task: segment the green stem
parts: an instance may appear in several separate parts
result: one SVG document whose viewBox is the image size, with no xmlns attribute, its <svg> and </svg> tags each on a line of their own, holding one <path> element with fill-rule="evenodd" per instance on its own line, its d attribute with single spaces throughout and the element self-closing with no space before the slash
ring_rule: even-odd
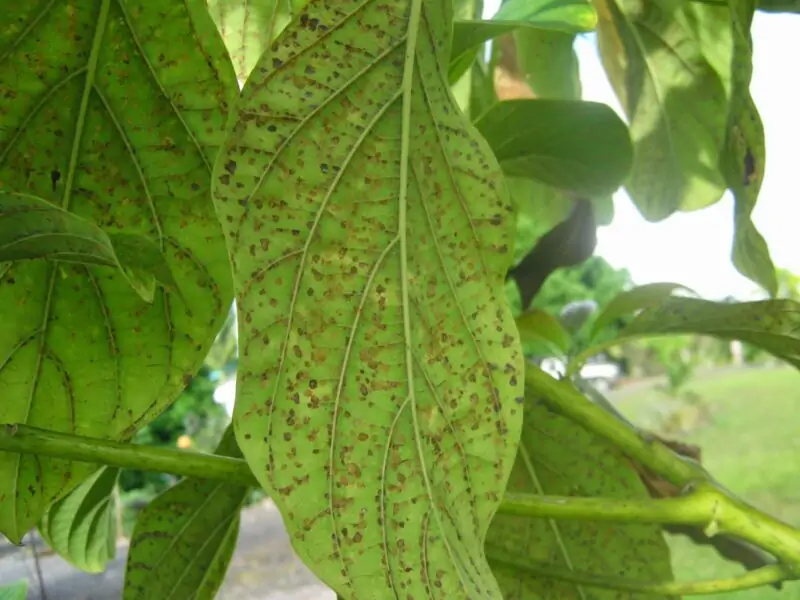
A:
<svg viewBox="0 0 800 600">
<path fill-rule="evenodd" d="M 506 493 L 498 512 L 502 514 L 543 518 L 641 523 L 678 524 L 706 526 L 714 519 L 714 498 L 707 494 L 695 494 L 673 498 L 632 500 L 597 498 L 542 496 L 530 494 Z"/>
<path fill-rule="evenodd" d="M 707 511 L 709 500 L 713 503 L 712 512 L 706 514 L 706 519 L 693 523 L 706 526 L 709 537 L 715 533 L 727 533 L 751 542 L 776 556 L 796 573 L 800 574 L 800 531 L 762 512 L 740 500 L 713 480 L 700 464 L 690 459 L 680 456 L 658 440 L 645 438 L 628 424 L 593 403 L 567 381 L 557 380 L 532 365 L 526 365 L 526 387 L 529 392 L 569 418 L 605 439 L 633 459 L 687 491 L 694 488 L 691 494 L 677 500 L 702 503 Z M 578 507 L 569 518 L 584 518 L 591 519 L 596 517 L 578 517 L 582 510 Z M 584 510 L 597 515 L 587 504 Z"/>
<path fill-rule="evenodd" d="M 739 537 L 757 545 L 779 558 L 793 573 L 800 574 L 800 533 L 787 525 L 726 494 L 709 482 L 696 480 L 695 489 L 688 495 L 675 498 L 638 500 L 617 500 L 598 498 L 552 497 L 528 494 L 507 494 L 499 509 L 500 513 L 540 518 L 686 524 L 705 527 L 708 535 L 724 532 Z M 242 459 L 167 448 L 159 448 L 102 440 L 43 430 L 22 425 L 0 426 L 0 451 L 40 455 L 95 464 L 168 473 L 180 476 L 224 481 L 236 484 L 259 487 L 246 462 Z M 634 432 L 637 443 L 628 437 L 630 429 L 622 423 L 581 396 L 568 411 L 591 417 L 584 419 L 588 424 L 605 423 L 609 418 L 615 427 L 600 428 L 598 432 L 615 433 L 624 441 L 618 445 L 635 450 L 635 457 L 648 466 L 662 466 L 668 461 L 657 453 L 655 461 L 648 453 L 659 447 L 656 443 L 642 442 Z M 673 469 L 663 469 L 683 478 L 686 463 L 675 455 Z M 560 386 L 567 385 L 542 374 Z M 587 409 L 584 405 L 594 408 L 597 412 Z"/>
<path fill-rule="evenodd" d="M 596 344 L 585 349 L 569 359 L 565 372 L 565 377 L 570 378 L 579 372 L 584 363 L 593 356 L 603 351 L 626 342 L 636 339 L 632 336 L 624 338 L 614 338 L 607 341 Z"/>
<path fill-rule="evenodd" d="M 0 429 L 0 451 L 39 455 L 109 466 L 173 474 L 180 476 L 224 481 L 256 487 L 260 487 L 245 461 L 240 459 L 185 450 L 152 447 L 97 439 L 49 431 L 22 425 L 2 425 Z"/>
<path fill-rule="evenodd" d="M 488 558 L 489 562 L 493 567 L 510 570 L 516 573 L 522 571 L 539 578 L 549 578 L 582 585 L 630 592 L 669 596 L 704 595 L 745 590 L 787 580 L 793 578 L 791 573 L 781 565 L 772 565 L 760 568 L 739 576 L 730 578 L 689 582 L 651 582 L 637 581 L 621 578 L 609 577 L 565 569 L 543 564 L 533 564 L 512 556 L 496 557 L 493 551 Z"/>
</svg>

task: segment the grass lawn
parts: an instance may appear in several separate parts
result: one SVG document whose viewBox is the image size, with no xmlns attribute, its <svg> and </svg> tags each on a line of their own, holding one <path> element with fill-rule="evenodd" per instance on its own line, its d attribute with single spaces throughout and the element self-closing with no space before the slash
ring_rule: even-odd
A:
<svg viewBox="0 0 800 600">
<path fill-rule="evenodd" d="M 722 484 L 765 511 L 793 525 L 800 527 L 800 372 L 787 368 L 726 371 L 698 376 L 690 387 L 709 404 L 713 413 L 713 422 L 681 436 L 672 436 L 701 446 L 704 464 Z M 708 579 L 734 575 L 743 572 L 743 568 L 720 558 L 713 550 L 697 547 L 683 537 L 667 537 L 672 550 L 676 578 L 680 580 Z M 644 426 L 652 426 L 654 408 L 666 401 L 663 393 L 652 388 L 633 390 L 620 390 L 612 396 L 616 405 L 628 418 Z M 767 588 L 713 596 L 738 600 L 800 600 L 800 582 L 785 584 L 782 592 Z"/>
</svg>

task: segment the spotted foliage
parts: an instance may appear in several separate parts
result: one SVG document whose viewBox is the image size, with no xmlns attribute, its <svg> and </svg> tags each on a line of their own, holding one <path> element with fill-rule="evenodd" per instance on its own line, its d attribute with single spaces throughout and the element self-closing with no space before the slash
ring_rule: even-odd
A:
<svg viewBox="0 0 800 600">
<path fill-rule="evenodd" d="M 498 164 L 486 144 L 459 111 L 446 84 L 451 15 L 449 1 L 366 0 L 312 1 L 263 56 L 248 80 L 230 123 L 229 137 L 215 167 L 213 192 L 233 264 L 240 327 L 240 356 L 235 419 L 237 438 L 250 467 L 278 505 L 297 551 L 305 563 L 344 598 L 500 598 L 500 592 L 483 554 L 483 540 L 513 464 L 522 418 L 522 358 L 516 330 L 502 295 L 503 278 L 513 253 L 513 213 Z"/>
<path fill-rule="evenodd" d="M 786 299 L 737 303 L 722 303 L 693 298 L 682 298 L 676 297 L 642 311 L 619 335 L 619 339 L 670 334 L 703 334 L 726 340 L 739 340 L 760 348 L 800 369 L 800 303 Z"/>
<path fill-rule="evenodd" d="M 132 536 L 126 570 L 123 600 L 185 600 L 213 600 L 222 581 L 235 548 L 240 526 L 240 511 L 250 488 L 220 482 L 187 478 L 154 499 L 140 513 Z M 225 456 L 241 457 L 232 429 L 228 428 L 215 453 Z"/>
<path fill-rule="evenodd" d="M 206 0 L 208 10 L 219 30 L 233 63 L 238 80 L 244 83 L 261 55 L 268 47 L 271 42 L 288 24 L 295 12 L 306 0 Z"/>
<path fill-rule="evenodd" d="M 117 513 L 118 507 L 114 492 L 120 470 L 103 466 L 68 494 L 49 507 L 38 526 L 39 531 L 49 547 L 65 560 L 85 572 L 99 573 L 103 571 L 108 563 L 115 555 L 117 536 Z"/>
<path fill-rule="evenodd" d="M 225 248 L 209 195 L 210 172 L 223 132 L 227 105 L 238 88 L 223 45 L 201 0 L 174 3 L 151 0 L 43 0 L 5 5 L 0 13 L 0 190 L 34 195 L 97 225 L 110 235 L 124 233 L 144 236 L 156 243 L 168 262 L 182 297 L 161 290 L 150 305 L 137 296 L 117 270 L 100 267 L 36 260 L 0 265 L 0 390 L 0 423 L 25 423 L 40 428 L 98 437 L 126 439 L 168 405 L 200 363 L 225 315 L 233 292 Z M 92 468 L 62 460 L 0 453 L 0 532 L 17 541 L 40 517 L 47 505 L 91 473 Z"/>
<path fill-rule="evenodd" d="M 530 561 L 532 566 L 551 565 L 560 569 L 574 569 L 603 576 L 623 577 L 638 581 L 666 581 L 672 579 L 669 552 L 659 528 L 651 525 L 544 519 L 499 514 L 493 522 L 486 543 L 486 551 L 500 582 L 505 600 L 654 600 L 664 597 L 592 588 L 562 581 L 528 575 L 504 566 L 501 560 Z M 518 456 L 509 484 L 509 491 L 536 494 L 625 499 L 649 497 L 636 472 L 617 449 L 579 425 L 550 411 L 546 406 L 529 397 Z"/>
</svg>

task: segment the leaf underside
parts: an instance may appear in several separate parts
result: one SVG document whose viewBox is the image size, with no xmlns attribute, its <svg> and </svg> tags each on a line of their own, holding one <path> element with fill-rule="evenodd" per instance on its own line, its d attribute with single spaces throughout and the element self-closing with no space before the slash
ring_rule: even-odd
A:
<svg viewBox="0 0 800 600">
<path fill-rule="evenodd" d="M 492 523 L 486 543 L 486 551 L 490 561 L 514 558 L 518 561 L 530 560 L 532 566 L 551 565 L 558 568 L 645 581 L 670 581 L 672 577 L 668 548 L 658 527 L 650 525 L 543 519 L 498 514 Z M 509 482 L 509 491 L 538 494 L 626 499 L 649 497 L 636 472 L 617 449 L 568 419 L 552 412 L 543 404 L 530 399 L 526 404 L 525 423 L 517 460 Z M 494 570 L 501 584 L 505 600 L 601 600 L 624 599 L 654 600 L 663 596 L 632 594 L 594 588 L 525 574 L 497 565 Z"/>
<path fill-rule="evenodd" d="M 156 281 L 172 289 L 177 290 L 171 270 L 157 244 L 143 235 L 120 233 L 109 236 L 95 224 L 44 200 L 33 196 L 0 190 L 0 262 L 36 259 L 56 260 L 66 262 L 109 267 L 120 270 L 128 280 L 135 291 L 147 302 L 153 302 Z"/>
<path fill-rule="evenodd" d="M 501 295 L 503 278 L 512 255 L 513 213 L 499 168 L 488 147 L 459 111 L 447 86 L 450 1 L 341 1 L 334 3 L 313 0 L 276 41 L 251 74 L 231 123 L 229 138 L 216 164 L 214 198 L 223 224 L 234 269 L 241 345 L 235 416 L 237 438 L 248 463 L 280 509 L 296 551 L 310 568 L 343 597 L 500 598 L 499 590 L 483 554 L 483 538 L 505 488 L 521 425 L 522 357 L 511 314 Z"/>
<path fill-rule="evenodd" d="M 671 334 L 703 334 L 727 340 L 738 340 L 749 343 L 766 351 L 800 369 L 800 303 L 785 299 L 731 304 L 714 302 L 695 298 L 672 298 L 656 307 L 645 309 L 619 334 L 619 339 L 647 336 Z"/>
<path fill-rule="evenodd" d="M 50 507 L 39 525 L 39 530 L 47 544 L 63 558 L 84 572 L 101 573 L 109 561 L 114 558 L 116 546 L 116 503 L 114 499 L 114 492 L 119 470 L 105 467 L 98 470 L 69 493 Z"/>
<path fill-rule="evenodd" d="M 210 169 L 224 129 L 226 104 L 236 91 L 236 82 L 222 43 L 202 2 L 163 3 L 140 0 L 75 0 L 67 3 L 50 0 L 6 5 L 0 15 L 0 169 L 0 190 L 34 195 L 101 227 L 108 235 L 137 234 L 150 239 L 163 252 L 182 296 L 159 290 L 150 305 L 131 291 L 122 273 L 106 268 L 38 260 L 0 265 L 0 306 L 7 308 L 0 325 L 0 386 L 5 397 L 0 406 L 0 423 L 25 423 L 36 427 L 96 437 L 126 439 L 167 406 L 197 368 L 224 318 L 232 293 L 225 247 L 209 195 Z M 16 541 L 42 516 L 46 506 L 90 474 L 94 468 L 62 460 L 0 453 L 0 532 Z"/>
<path fill-rule="evenodd" d="M 150 502 L 140 513 L 132 536 L 126 570 L 123 600 L 157 599 L 162 600 L 213 600 L 223 580 L 229 563 L 235 549 L 239 531 L 241 508 L 250 488 L 188 477 Z M 226 456 L 241 457 L 232 429 L 228 428 L 215 454 Z"/>
<path fill-rule="evenodd" d="M 659 221 L 679 210 L 695 210 L 717 202 L 722 197 L 725 187 L 718 163 L 724 137 L 727 102 L 723 85 L 718 76 L 706 61 L 686 17 L 680 9 L 667 10 L 662 3 L 639 0 L 597 0 L 599 51 L 608 77 L 628 118 L 634 146 L 633 168 L 625 187 L 646 220 Z"/>
<path fill-rule="evenodd" d="M 234 65 L 237 78 L 240 82 L 244 82 L 269 44 L 288 24 L 293 14 L 293 5 L 299 5 L 301 0 L 206 0 L 209 13 L 217 26 Z"/>
<path fill-rule="evenodd" d="M 751 215 L 756 205 L 765 170 L 766 152 L 764 128 L 757 108 L 749 90 L 753 70 L 750 26 L 755 10 L 756 2 L 729 2 L 733 35 L 733 57 L 731 61 L 732 94 L 726 141 L 721 161 L 722 171 L 735 199 L 735 233 L 732 257 L 735 267 L 744 275 L 760 285 L 774 296 L 778 289 L 777 277 L 767 243 L 752 221 Z"/>
</svg>

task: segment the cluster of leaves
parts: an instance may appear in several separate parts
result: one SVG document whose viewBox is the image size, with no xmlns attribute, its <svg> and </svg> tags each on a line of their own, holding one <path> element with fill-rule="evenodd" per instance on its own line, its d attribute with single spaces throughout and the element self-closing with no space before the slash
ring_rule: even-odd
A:
<svg viewBox="0 0 800 600">
<path fill-rule="evenodd" d="M 736 194 L 735 264 L 771 291 L 775 280 L 765 245 L 749 220 L 763 171 L 763 134 L 749 92 L 751 6 L 674 5 L 658 0 L 547 3 L 509 0 L 492 20 L 476 19 L 476 3 L 445 0 L 217 0 L 168 3 L 152 0 L 78 0 L 17 4 L 0 15 L 0 302 L 6 317 L 0 325 L 0 423 L 126 443 L 172 403 L 200 367 L 236 294 L 240 351 L 235 419 L 216 452 L 231 464 L 244 461 L 281 511 L 296 553 L 343 598 L 589 598 L 574 573 L 612 571 L 631 580 L 664 582 L 672 577 L 660 529 L 640 522 L 613 527 L 498 513 L 505 493 L 593 497 L 630 501 L 653 495 L 647 478 L 605 434 L 545 407 L 548 394 L 526 384 L 524 346 L 530 336 L 550 342 L 568 358 L 570 375 L 596 351 L 638 336 L 689 332 L 748 341 L 799 367 L 798 306 L 790 300 L 727 306 L 673 295 L 674 284 L 624 291 L 588 322 L 567 330 L 556 319 L 526 311 L 554 270 L 581 264 L 594 250 L 596 225 L 609 220 L 610 195 L 623 184 L 648 219 L 717 202 L 726 187 Z M 187 478 L 144 509 L 133 532 L 124 598 L 214 597 L 233 551 L 247 486 Z M 0 531 L 15 542 L 36 525 L 56 551 L 81 568 L 98 571 L 113 554 L 113 493 L 118 470 L 12 449 L 14 427 L 6 427 L 0 457 Z M 603 61 L 629 118 L 630 128 L 605 105 L 580 101 L 573 35 L 596 27 Z M 500 101 L 497 75 L 502 67 L 523 75 L 531 96 Z M 509 34 L 513 53 L 484 59 L 483 42 Z M 621 331 L 609 326 L 638 312 Z"/>
</svg>

